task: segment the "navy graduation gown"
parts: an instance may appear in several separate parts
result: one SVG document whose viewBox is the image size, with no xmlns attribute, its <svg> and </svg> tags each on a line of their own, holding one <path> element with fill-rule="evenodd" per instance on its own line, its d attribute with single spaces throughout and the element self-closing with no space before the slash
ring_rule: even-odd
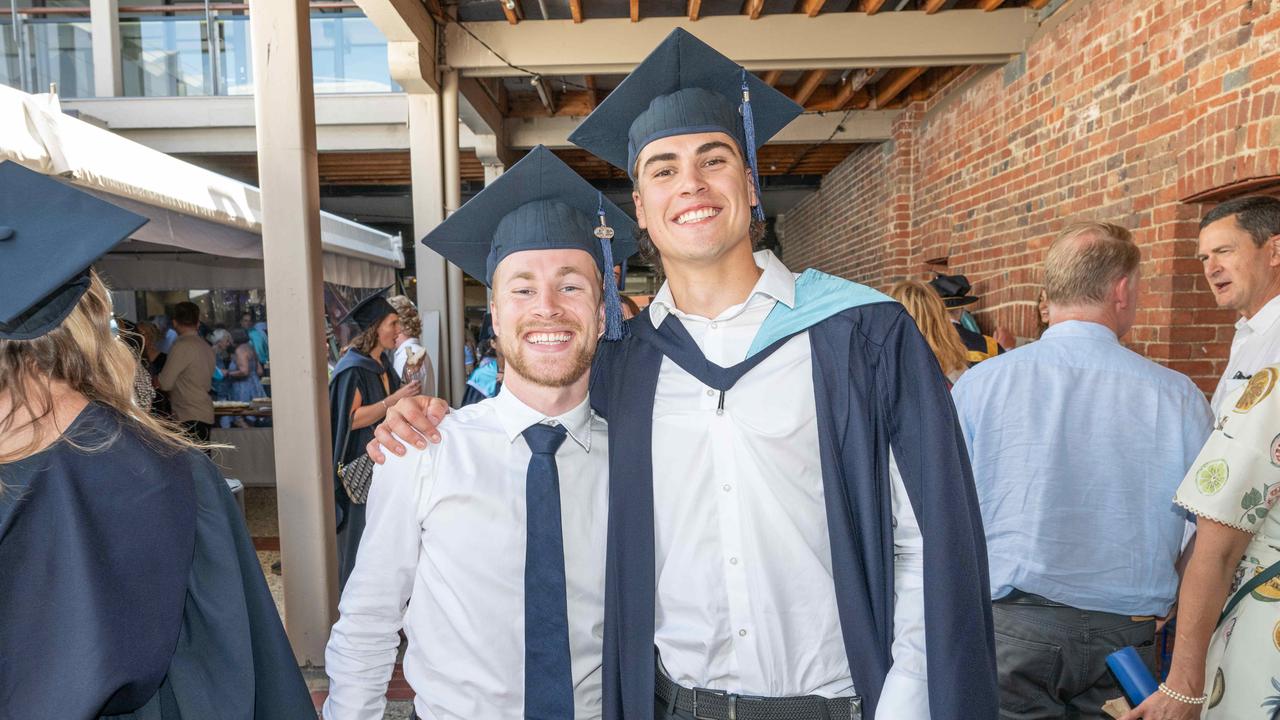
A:
<svg viewBox="0 0 1280 720">
<path fill-rule="evenodd" d="M 392 393 L 399 388 L 400 383 L 385 357 L 377 360 L 351 349 L 344 353 L 335 367 L 328 386 L 333 458 L 333 479 L 337 520 L 340 589 L 344 588 L 346 582 L 354 568 L 360 539 L 365 525 L 365 506 L 352 504 L 336 473 L 339 463 L 349 463 L 364 454 L 367 443 L 372 439 L 376 424 L 360 429 L 352 429 L 352 416 L 355 393 L 360 392 L 362 405 L 366 406 L 380 402 L 389 396 L 380 377 L 385 373 Z"/>
<path fill-rule="evenodd" d="M 85 451 L 62 441 L 29 458 L 0 467 L 0 569 L 0 718 L 80 720 L 107 716 L 148 720 L 223 718 L 243 720 L 311 717 L 315 713 L 236 503 L 216 467 L 199 451 L 159 451 L 112 408 L 90 403 L 66 432 Z"/>
<path fill-rule="evenodd" d="M 908 314 L 898 303 L 878 302 L 840 310 L 807 328 L 813 353 L 813 373 L 825 497 L 838 611 L 853 682 L 863 698 L 864 716 L 872 718 L 892 659 L 893 619 L 893 555 L 889 453 L 891 446 L 923 535 L 926 642 L 930 707 L 933 720 L 979 720 L 998 717 L 998 695 L 984 532 L 966 449 L 947 387 L 932 353 Z M 591 396 L 597 411 L 609 419 L 611 466 L 603 672 L 605 720 L 653 717 L 655 589 L 652 416 L 662 354 L 638 332 L 620 343 L 603 343 L 593 372 Z M 646 310 L 632 322 L 651 323 Z"/>
</svg>

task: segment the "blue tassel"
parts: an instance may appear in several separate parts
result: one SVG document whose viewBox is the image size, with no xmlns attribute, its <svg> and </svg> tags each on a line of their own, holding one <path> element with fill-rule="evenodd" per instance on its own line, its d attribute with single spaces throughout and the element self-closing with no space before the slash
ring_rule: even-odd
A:
<svg viewBox="0 0 1280 720">
<path fill-rule="evenodd" d="M 600 223 L 595 235 L 600 239 L 604 264 L 603 278 L 605 310 L 605 340 L 612 341 L 621 340 L 624 336 L 623 320 L 618 285 L 613 278 L 614 260 L 612 250 L 613 231 L 608 226 L 603 204 L 603 193 L 598 191 L 598 215 Z"/>
<path fill-rule="evenodd" d="M 752 210 L 754 219 L 764 222 L 765 218 L 763 207 L 763 196 L 757 168 L 758 164 L 755 137 L 754 119 L 750 101 L 750 95 L 747 80 L 747 72 L 744 67 L 741 72 L 742 105 L 741 110 L 744 126 L 746 147 L 744 148 L 750 168 L 752 181 L 756 192 L 757 203 Z"/>
</svg>

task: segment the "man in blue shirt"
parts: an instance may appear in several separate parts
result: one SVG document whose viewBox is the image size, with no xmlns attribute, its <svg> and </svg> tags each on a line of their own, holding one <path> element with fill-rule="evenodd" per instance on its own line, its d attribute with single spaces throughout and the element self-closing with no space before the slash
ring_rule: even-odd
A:
<svg viewBox="0 0 1280 720">
<path fill-rule="evenodd" d="M 976 365 L 955 386 L 953 396 L 969 449 L 987 537 L 1003 718 L 1102 717 L 1101 703 L 1122 693 L 1105 668 L 1105 656 L 1114 649 L 1133 644 L 1154 671 L 1156 618 L 1167 615 L 1176 597 L 1179 578 L 1176 567 L 1187 525 L 1185 512 L 1172 503 L 1173 494 L 1211 429 L 1212 417 L 1203 395 L 1187 377 L 1141 357 L 1118 342 L 1134 324 L 1137 306 L 1140 253 L 1127 230 L 1111 224 L 1088 222 L 1069 226 L 1051 245 L 1044 270 L 1051 325 L 1040 341 Z"/>
</svg>

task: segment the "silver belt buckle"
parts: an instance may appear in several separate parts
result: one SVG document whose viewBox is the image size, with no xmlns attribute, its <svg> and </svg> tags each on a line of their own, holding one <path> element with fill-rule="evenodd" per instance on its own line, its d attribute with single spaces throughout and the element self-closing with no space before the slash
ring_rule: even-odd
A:
<svg viewBox="0 0 1280 720">
<path fill-rule="evenodd" d="M 861 696 L 855 696 L 850 699 L 849 708 L 849 720 L 861 720 L 862 716 L 861 708 L 862 700 Z"/>
</svg>

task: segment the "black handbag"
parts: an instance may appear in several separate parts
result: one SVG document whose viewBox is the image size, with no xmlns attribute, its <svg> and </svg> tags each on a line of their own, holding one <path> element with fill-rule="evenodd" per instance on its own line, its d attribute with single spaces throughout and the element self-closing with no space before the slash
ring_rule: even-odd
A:
<svg viewBox="0 0 1280 720">
<path fill-rule="evenodd" d="M 372 480 L 375 463 L 371 457 L 366 453 L 361 455 L 350 463 L 344 464 L 340 463 L 337 472 L 345 491 L 353 504 L 363 504 L 367 502 L 368 493 Z"/>
</svg>

